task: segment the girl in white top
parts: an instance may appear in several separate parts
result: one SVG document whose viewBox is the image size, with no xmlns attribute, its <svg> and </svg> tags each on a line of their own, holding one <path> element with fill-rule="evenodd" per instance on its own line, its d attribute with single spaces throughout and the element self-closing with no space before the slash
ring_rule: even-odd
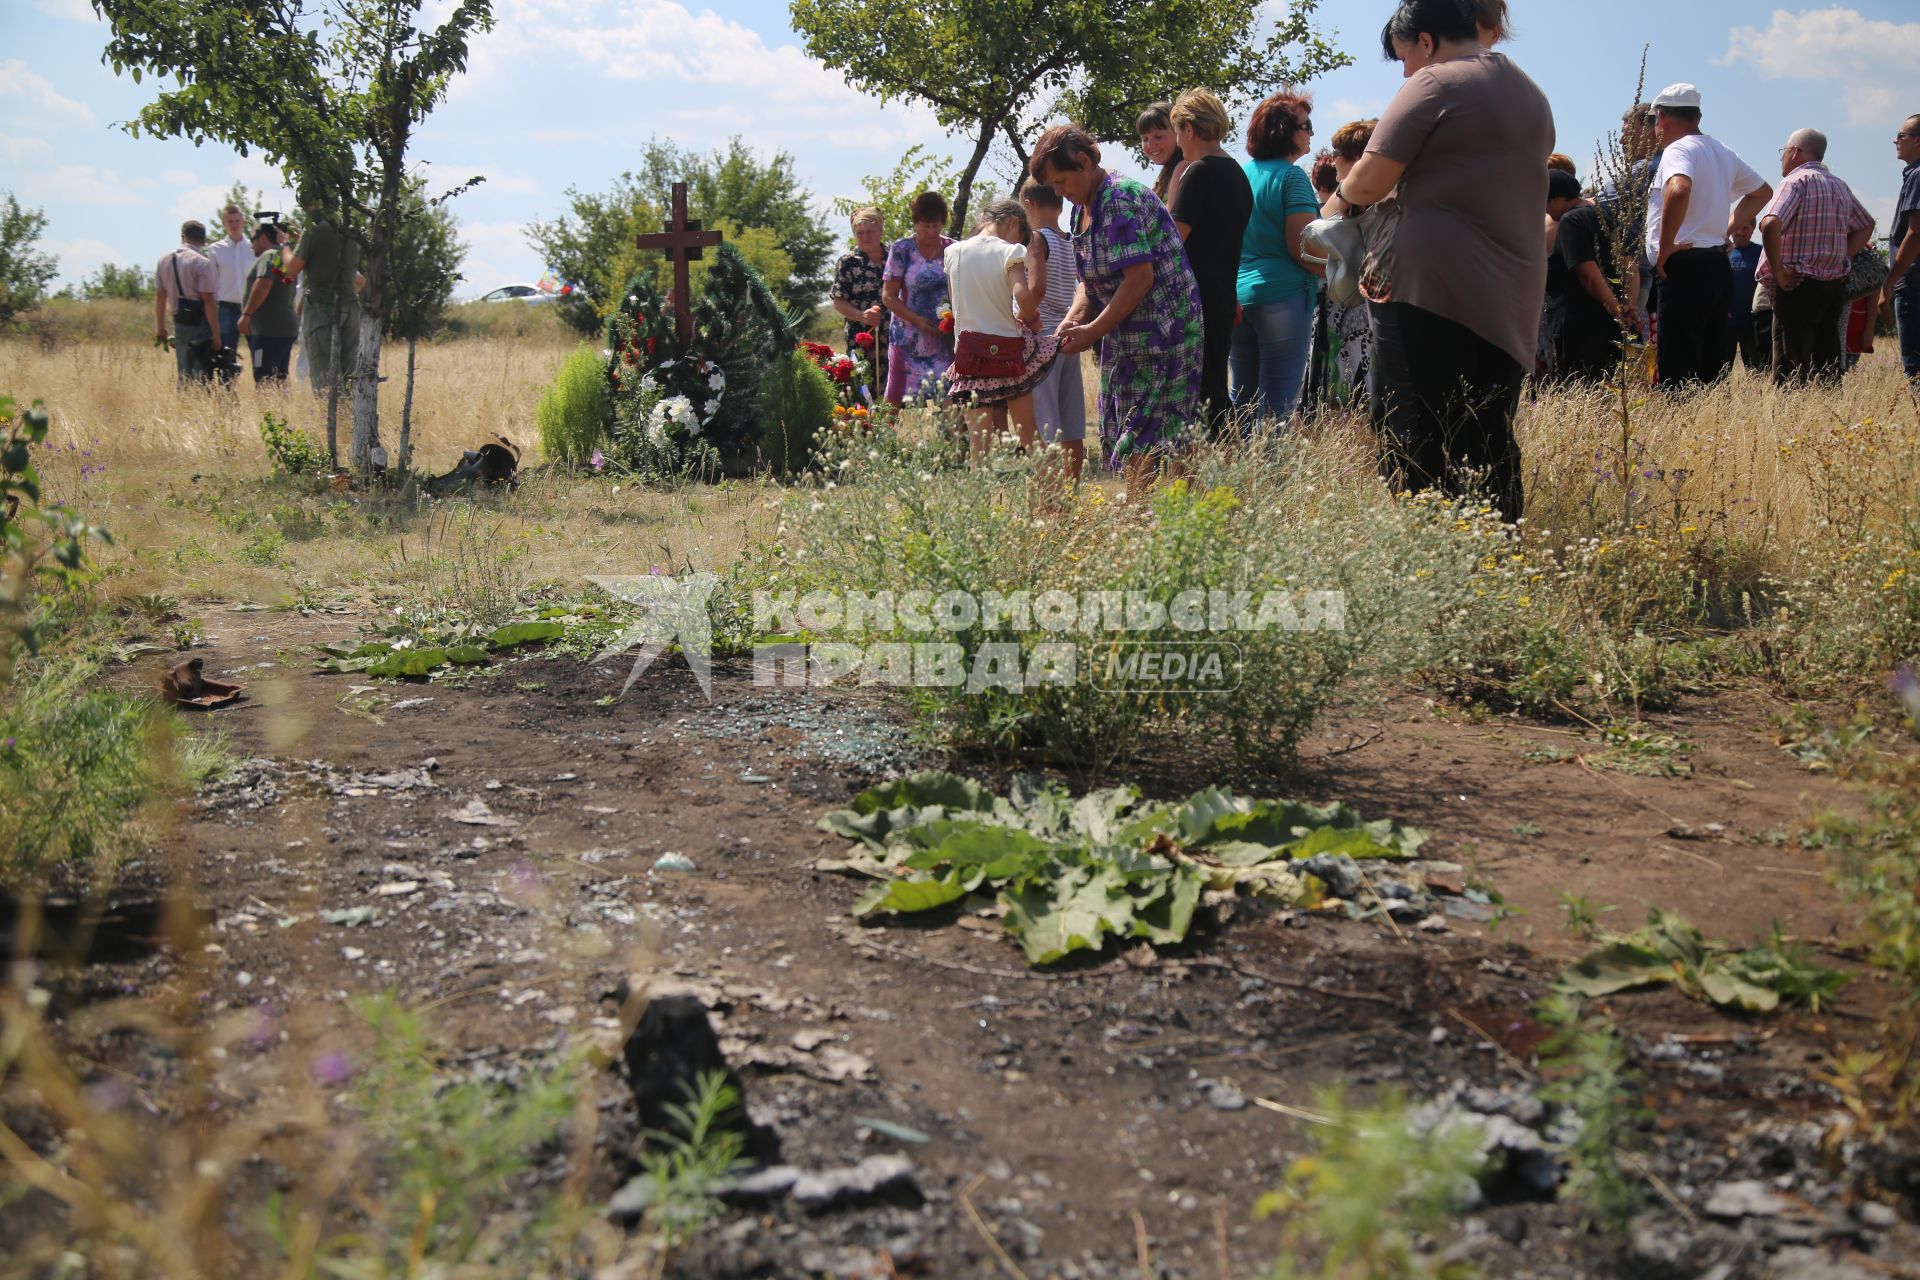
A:
<svg viewBox="0 0 1920 1280">
<path fill-rule="evenodd" d="M 984 206 L 973 237 L 947 248 L 945 257 L 956 336 L 956 356 L 949 399 L 967 410 L 971 451 L 976 458 L 986 454 L 995 435 L 1006 431 L 1010 418 L 1023 448 L 1032 446 L 1035 430 L 1032 390 L 1046 375 L 1059 348 L 1054 335 L 1038 336 L 1040 302 L 1047 289 L 1044 260 L 1029 254 L 1026 243 L 1032 233 L 1025 214 L 1016 200 L 998 200 Z M 985 372 L 967 372 L 969 347 L 979 347 L 982 355 L 1005 364 Z"/>
</svg>

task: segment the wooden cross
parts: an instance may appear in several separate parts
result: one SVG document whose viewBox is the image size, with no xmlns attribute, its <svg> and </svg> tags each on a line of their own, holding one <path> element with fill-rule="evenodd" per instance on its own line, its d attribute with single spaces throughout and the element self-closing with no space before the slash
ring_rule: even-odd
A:
<svg viewBox="0 0 1920 1280">
<path fill-rule="evenodd" d="M 692 336 L 692 308 L 690 290 L 689 262 L 701 259 L 703 246 L 718 246 L 724 240 L 721 231 L 701 231 L 700 222 L 687 219 L 687 183 L 677 182 L 672 185 L 672 216 L 661 233 L 637 236 L 636 247 L 662 250 L 674 265 L 674 305 L 678 338 L 682 351 L 689 349 Z"/>
</svg>

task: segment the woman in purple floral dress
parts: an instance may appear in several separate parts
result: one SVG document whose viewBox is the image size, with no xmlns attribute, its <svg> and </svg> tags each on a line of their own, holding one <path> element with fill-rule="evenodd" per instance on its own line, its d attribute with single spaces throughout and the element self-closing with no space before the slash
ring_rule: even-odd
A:
<svg viewBox="0 0 1920 1280">
<path fill-rule="evenodd" d="M 1062 352 L 1077 353 L 1098 344 L 1101 375 L 1099 407 L 1103 433 L 1110 443 L 1109 464 L 1127 471 L 1130 490 L 1145 487 L 1162 456 L 1182 449 L 1186 428 L 1200 417 L 1203 323 L 1197 286 L 1171 215 L 1146 186 L 1102 169 L 1097 142 L 1077 125 L 1048 128 L 1035 145 L 1030 168 L 1034 180 L 1051 186 L 1077 206 L 1071 226 L 1081 284 L 1078 298 L 1059 331 Z"/>
<path fill-rule="evenodd" d="M 947 203 L 938 192 L 924 192 L 911 205 L 914 234 L 894 243 L 886 264 L 883 304 L 892 314 L 885 399 L 897 408 L 909 397 L 931 394 L 953 363 L 954 336 L 940 329 L 940 310 L 950 303 L 949 285 L 944 262 L 945 248 L 955 242 L 943 234 L 948 216 Z"/>
</svg>

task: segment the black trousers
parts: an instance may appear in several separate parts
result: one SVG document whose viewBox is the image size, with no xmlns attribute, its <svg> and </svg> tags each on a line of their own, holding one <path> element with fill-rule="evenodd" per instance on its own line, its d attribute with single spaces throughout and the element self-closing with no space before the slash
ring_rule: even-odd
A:
<svg viewBox="0 0 1920 1280">
<path fill-rule="evenodd" d="M 1512 356 L 1461 324 L 1404 302 L 1370 305 L 1374 336 L 1371 358 L 1372 415 L 1386 452 L 1382 465 L 1391 480 L 1412 492 L 1434 487 L 1454 496 L 1483 492 L 1509 523 L 1520 518 L 1524 500 L 1520 453 L 1512 428 L 1526 371 Z"/>
<path fill-rule="evenodd" d="M 1771 312 L 1750 313 L 1746 323 L 1733 326 L 1732 335 L 1734 348 L 1745 368 L 1756 373 L 1769 371 L 1772 366 L 1771 338 L 1763 334 L 1761 328 L 1756 322 L 1758 316 L 1766 316 L 1770 325 Z"/>
<path fill-rule="evenodd" d="M 1667 272 L 1659 291 L 1657 342 L 1658 378 L 1661 387 L 1671 389 L 1693 382 L 1712 383 L 1724 375 L 1732 359 L 1728 322 L 1732 299 L 1732 270 L 1722 248 L 1696 248 L 1676 252 L 1667 261 Z"/>
<path fill-rule="evenodd" d="M 1216 301 L 1203 304 L 1203 351 L 1201 392 L 1209 439 L 1222 439 L 1231 405 L 1229 390 L 1229 356 L 1238 315 L 1238 302 L 1230 293 L 1224 302 Z"/>
<path fill-rule="evenodd" d="M 268 382 L 285 382 L 288 377 L 294 340 L 291 336 L 278 338 L 249 335 L 248 339 L 253 366 L 253 376 L 256 384 Z"/>
<path fill-rule="evenodd" d="M 1775 286 L 1772 343 L 1774 381 L 1779 385 L 1837 379 L 1844 372 L 1841 317 L 1850 304 L 1846 278 L 1827 281 L 1804 280 L 1791 291 Z"/>
</svg>

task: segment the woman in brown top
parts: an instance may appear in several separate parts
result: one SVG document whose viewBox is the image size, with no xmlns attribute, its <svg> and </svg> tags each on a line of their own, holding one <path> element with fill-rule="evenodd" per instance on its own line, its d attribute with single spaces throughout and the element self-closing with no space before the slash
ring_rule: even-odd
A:
<svg viewBox="0 0 1920 1280">
<path fill-rule="evenodd" d="M 1553 149 L 1554 129 L 1547 97 L 1509 58 L 1482 47 L 1475 0 L 1405 0 L 1381 34 L 1384 51 L 1403 65 L 1406 82 L 1382 116 L 1361 159 L 1346 176 L 1331 203 L 1339 210 L 1368 206 L 1394 194 L 1398 215 L 1372 230 L 1362 287 L 1371 302 L 1373 410 L 1394 480 L 1410 489 L 1436 486 L 1453 495 L 1481 488 L 1509 522 L 1520 517 L 1523 499 L 1519 450 L 1511 431 L 1522 382 L 1534 364 L 1547 261 L 1540 251 L 1540 220 L 1546 197 L 1544 158 Z"/>
</svg>

